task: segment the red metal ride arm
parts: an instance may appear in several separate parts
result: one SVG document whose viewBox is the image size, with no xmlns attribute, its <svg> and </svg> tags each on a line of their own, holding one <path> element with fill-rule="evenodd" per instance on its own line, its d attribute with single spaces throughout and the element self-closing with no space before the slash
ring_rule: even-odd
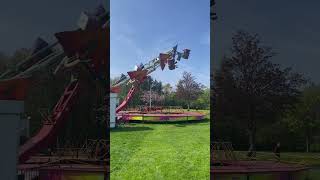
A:
<svg viewBox="0 0 320 180">
<path fill-rule="evenodd" d="M 183 53 L 179 52 L 177 52 L 177 44 L 173 49 L 165 53 L 161 53 L 158 57 L 153 59 L 147 63 L 142 66 L 142 68 L 134 71 L 127 72 L 128 74 L 127 76 L 123 75 L 121 76 L 120 80 L 115 83 L 115 84 L 111 86 L 111 92 L 118 93 L 121 85 L 127 82 L 131 83 L 134 82 L 134 83 L 131 88 L 126 97 L 122 102 L 116 109 L 116 113 L 120 112 L 123 108 L 124 109 L 132 98 L 134 94 L 137 90 L 140 84 L 146 79 L 147 75 L 151 74 L 153 72 L 159 67 L 163 70 L 165 66 L 169 59 L 173 63 L 169 69 L 172 70 L 176 68 L 176 64 L 175 57 L 177 53 L 178 55 L 178 59 L 176 60 L 180 61 L 181 57 L 188 60 L 190 51 L 189 49 L 185 49 L 184 48 Z M 132 81 L 129 80 L 134 80 Z"/>
<path fill-rule="evenodd" d="M 118 113 L 119 112 L 127 106 L 129 102 L 132 98 L 134 94 L 137 90 L 138 88 L 138 84 L 133 84 L 131 88 L 127 94 L 126 98 L 122 101 L 122 102 L 116 109 L 116 113 Z"/>
<path fill-rule="evenodd" d="M 67 117 L 76 98 L 79 93 L 79 81 L 74 81 L 69 83 L 59 100 L 52 112 L 51 116 L 46 119 L 44 124 L 37 134 L 20 147 L 19 152 L 19 159 L 20 163 L 27 161 L 29 157 L 51 144 L 55 139 L 57 135 L 59 130 L 63 125 L 67 119 Z"/>
</svg>

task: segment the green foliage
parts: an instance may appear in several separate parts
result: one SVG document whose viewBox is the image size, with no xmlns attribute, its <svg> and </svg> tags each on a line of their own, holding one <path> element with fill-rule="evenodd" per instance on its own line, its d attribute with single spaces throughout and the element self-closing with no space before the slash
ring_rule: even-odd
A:
<svg viewBox="0 0 320 180">
<path fill-rule="evenodd" d="M 4 72 L 7 68 L 7 65 L 9 57 L 8 57 L 3 53 L 0 52 L 0 74 Z"/>
<path fill-rule="evenodd" d="M 31 50 L 29 49 L 24 48 L 16 50 L 12 56 L 11 56 L 9 61 L 8 64 L 9 67 L 13 67 L 20 62 L 24 60 L 31 55 Z"/>
<path fill-rule="evenodd" d="M 312 143 L 310 139 L 320 131 L 320 86 L 318 86 L 312 85 L 304 90 L 299 103 L 296 104 L 294 109 L 291 111 L 287 112 L 285 117 L 283 120 L 288 126 L 291 132 L 302 135 L 304 137 L 306 146 L 306 150 L 309 151 L 309 146 Z"/>
<path fill-rule="evenodd" d="M 310 87 L 305 89 L 301 98 L 300 102 L 296 104 L 295 109 L 287 113 L 285 118 L 284 121 L 288 123 L 290 130 L 294 131 L 295 132 L 303 130 L 313 130 L 311 129 L 320 127 L 320 86 L 312 86 Z"/>
<path fill-rule="evenodd" d="M 4 72 L 5 71 L 10 68 L 14 68 L 16 64 L 24 60 L 29 56 L 31 52 L 30 49 L 22 48 L 23 49 L 18 49 L 12 54 L 14 55 L 9 56 L 5 54 L 0 52 L 0 74 Z"/>
<path fill-rule="evenodd" d="M 139 90 L 133 97 L 129 103 L 128 107 L 136 107 L 140 105 L 149 105 L 149 101 L 145 100 L 149 98 L 143 96 L 148 96 L 148 92 L 150 91 L 150 84 L 152 93 L 153 94 L 160 97 L 161 101 L 157 102 L 152 102 L 153 105 L 174 106 L 181 106 L 184 108 L 188 108 L 188 107 L 196 109 L 210 109 L 210 90 L 195 81 L 194 77 L 189 73 L 187 78 L 191 78 L 186 81 L 186 77 L 182 77 L 177 86 L 176 92 L 174 91 L 172 86 L 168 83 L 163 85 L 161 81 L 157 81 L 150 76 L 148 76 L 146 80 L 140 85 Z M 120 103 L 126 96 L 129 90 L 130 90 L 131 86 L 130 84 L 125 84 L 121 86 L 121 90 L 118 95 Z M 119 77 L 117 77 L 110 80 L 111 84 L 116 81 Z M 184 94 L 184 98 L 182 98 L 182 94 Z"/>
<path fill-rule="evenodd" d="M 191 73 L 187 72 L 183 72 L 183 75 L 182 79 L 179 80 L 177 85 L 176 96 L 182 100 L 187 104 L 189 110 L 191 104 L 200 96 L 202 90 L 201 87 L 202 87 L 201 84 L 195 81 L 195 78 Z"/>
<path fill-rule="evenodd" d="M 313 152 L 320 152 L 320 143 L 313 143 L 315 144 L 311 144 L 310 147 L 310 151 Z"/>
<path fill-rule="evenodd" d="M 201 94 L 199 96 L 197 100 L 192 103 L 192 108 L 201 109 L 205 109 L 209 110 L 210 108 L 210 89 L 208 88 L 204 88 L 206 89 L 203 89 Z"/>
<path fill-rule="evenodd" d="M 237 31 L 232 38 L 231 52 L 222 59 L 221 67 L 215 72 L 214 77 L 213 97 L 214 103 L 213 113 L 216 124 L 224 127 L 228 126 L 233 130 L 228 135 L 217 128 L 219 127 L 213 124 L 212 133 L 221 138 L 234 138 L 234 143 L 242 147 L 243 142 L 249 145 L 249 150 L 254 151 L 257 143 L 272 146 L 272 141 L 278 141 L 281 136 L 279 129 L 284 126 L 278 123 L 283 113 L 288 111 L 293 108 L 301 93 L 301 89 L 307 81 L 302 74 L 294 72 L 291 68 L 283 68 L 278 64 L 274 63 L 271 59 L 275 54 L 271 47 L 267 47 L 263 45 L 258 34 L 253 34 L 243 31 Z M 247 136 L 248 140 L 238 138 Z M 224 134 L 218 134 L 219 131 Z"/>
</svg>

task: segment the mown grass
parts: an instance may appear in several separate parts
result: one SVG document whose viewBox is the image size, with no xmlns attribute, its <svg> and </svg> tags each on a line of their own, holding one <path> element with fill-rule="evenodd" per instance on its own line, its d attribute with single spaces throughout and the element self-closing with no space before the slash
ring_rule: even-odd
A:
<svg viewBox="0 0 320 180">
<path fill-rule="evenodd" d="M 209 120 L 207 119 L 201 122 L 190 122 L 159 124 L 130 124 L 123 127 L 117 128 L 111 131 L 111 145 L 110 150 L 111 158 L 110 163 L 111 179 L 198 179 L 209 179 L 209 169 L 210 149 L 209 145 L 210 141 L 210 133 Z"/>
<path fill-rule="evenodd" d="M 282 152 L 281 155 L 280 161 L 286 163 L 291 163 L 305 165 L 309 167 L 310 167 L 308 174 L 308 178 L 311 180 L 316 180 L 320 179 L 320 153 L 314 153 L 294 152 Z M 257 160 L 275 160 L 275 155 L 271 152 L 263 152 L 259 151 L 261 152 L 257 152 L 256 156 Z M 235 151 L 236 156 L 241 159 L 246 159 L 246 156 L 245 158 L 247 152 L 243 151 Z"/>
<path fill-rule="evenodd" d="M 292 163 L 304 164 L 310 166 L 319 166 L 320 168 L 320 153 L 314 153 L 294 152 L 283 152 L 282 151 L 280 160 L 283 162 Z M 275 156 L 274 153 L 270 152 L 264 152 L 260 151 L 256 153 L 256 158 L 259 160 L 275 160 Z M 237 157 L 244 159 L 246 158 L 246 153 L 248 152 L 242 151 L 235 151 Z"/>
</svg>

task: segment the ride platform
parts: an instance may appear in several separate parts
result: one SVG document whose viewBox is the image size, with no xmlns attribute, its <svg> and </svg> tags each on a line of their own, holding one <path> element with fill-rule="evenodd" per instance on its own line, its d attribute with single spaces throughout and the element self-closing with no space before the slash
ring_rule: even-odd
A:
<svg viewBox="0 0 320 180">
<path fill-rule="evenodd" d="M 196 112 L 167 112 L 155 111 L 151 112 L 133 111 L 119 111 L 121 112 L 117 113 L 118 118 L 124 121 L 150 121 L 157 122 L 176 121 L 183 121 L 198 120 L 204 120 L 206 115 L 204 113 Z"/>
</svg>

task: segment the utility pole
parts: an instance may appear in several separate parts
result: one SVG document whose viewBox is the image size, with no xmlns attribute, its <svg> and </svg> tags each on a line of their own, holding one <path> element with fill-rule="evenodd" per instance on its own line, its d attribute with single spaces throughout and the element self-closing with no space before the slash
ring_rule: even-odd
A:
<svg viewBox="0 0 320 180">
<path fill-rule="evenodd" d="M 149 79 L 149 110 L 151 110 L 151 104 L 152 100 L 151 95 L 151 89 L 152 85 L 151 80 L 151 76 Z"/>
</svg>

